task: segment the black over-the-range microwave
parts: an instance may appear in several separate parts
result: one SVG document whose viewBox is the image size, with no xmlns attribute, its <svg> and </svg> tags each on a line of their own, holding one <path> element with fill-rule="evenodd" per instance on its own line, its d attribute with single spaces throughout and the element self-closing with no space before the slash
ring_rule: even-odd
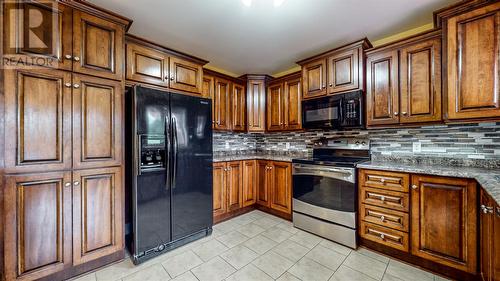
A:
<svg viewBox="0 0 500 281">
<path fill-rule="evenodd" d="M 347 129 L 364 128 L 364 104 L 363 91 L 356 91 L 343 94 L 339 94 L 305 101 L 302 102 L 302 113 L 303 123 L 302 125 L 304 129 Z"/>
</svg>

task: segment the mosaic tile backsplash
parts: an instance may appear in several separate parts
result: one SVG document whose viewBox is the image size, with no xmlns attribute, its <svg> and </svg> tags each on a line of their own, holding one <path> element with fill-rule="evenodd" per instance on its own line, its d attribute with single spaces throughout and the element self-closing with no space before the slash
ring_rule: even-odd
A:
<svg viewBox="0 0 500 281">
<path fill-rule="evenodd" d="M 385 160 L 417 163 L 438 164 L 460 166 L 472 166 L 492 168 L 500 168 L 500 122 L 486 123 L 456 124 L 427 126 L 416 128 L 405 128 L 341 131 L 313 131 L 259 134 L 214 132 L 214 155 L 241 154 L 256 154 L 261 153 L 265 154 L 292 155 L 311 155 L 314 141 L 323 137 L 329 138 L 340 137 L 365 137 L 371 139 L 372 160 Z"/>
</svg>

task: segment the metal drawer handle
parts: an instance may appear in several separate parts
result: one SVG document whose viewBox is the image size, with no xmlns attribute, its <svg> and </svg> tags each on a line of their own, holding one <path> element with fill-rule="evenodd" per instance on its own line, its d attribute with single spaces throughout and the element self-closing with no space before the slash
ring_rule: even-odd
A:
<svg viewBox="0 0 500 281">
<path fill-rule="evenodd" d="M 383 178 L 381 178 L 380 181 L 383 185 L 385 183 L 385 179 Z"/>
<path fill-rule="evenodd" d="M 489 207 L 484 205 L 481 205 L 480 207 L 483 213 L 486 214 L 490 214 L 494 212 L 493 209 L 493 207 Z"/>
<path fill-rule="evenodd" d="M 380 218 L 380 219 L 383 223 L 385 221 L 385 217 L 383 214 Z"/>
<path fill-rule="evenodd" d="M 368 229 L 371 231 L 376 234 L 383 240 L 385 240 L 386 237 L 392 240 L 396 241 L 400 241 L 401 239 L 401 238 L 388 234 L 372 229 Z"/>
<path fill-rule="evenodd" d="M 381 195 L 373 193 L 368 193 L 368 196 L 380 198 L 379 199 L 384 202 L 387 200 L 398 201 L 400 201 L 400 198 L 396 197 L 388 196 Z"/>
</svg>

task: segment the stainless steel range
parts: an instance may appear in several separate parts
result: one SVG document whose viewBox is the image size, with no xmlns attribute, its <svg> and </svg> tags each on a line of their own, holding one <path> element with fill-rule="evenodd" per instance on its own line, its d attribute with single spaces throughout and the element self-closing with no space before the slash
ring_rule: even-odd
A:
<svg viewBox="0 0 500 281">
<path fill-rule="evenodd" d="M 370 160 L 369 140 L 356 138 L 338 138 L 334 139 L 323 139 L 314 143 L 313 158 L 309 159 L 293 159 L 293 222 L 295 226 L 318 235 L 353 248 L 357 247 L 356 235 L 357 199 L 357 179 L 356 164 Z"/>
</svg>

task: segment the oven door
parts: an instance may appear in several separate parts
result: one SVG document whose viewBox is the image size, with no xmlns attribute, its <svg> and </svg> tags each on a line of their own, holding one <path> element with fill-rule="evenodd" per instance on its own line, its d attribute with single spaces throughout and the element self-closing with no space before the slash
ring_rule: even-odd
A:
<svg viewBox="0 0 500 281">
<path fill-rule="evenodd" d="M 342 96 L 332 96 L 323 98 L 304 101 L 302 105 L 303 111 L 303 128 L 308 129 L 331 128 L 340 128 L 342 117 Z"/>
<path fill-rule="evenodd" d="M 357 193 L 355 180 L 356 174 L 354 168 L 348 168 L 306 164 L 293 164 L 293 211 L 325 220 L 355 229 L 356 227 L 356 197 Z"/>
</svg>

